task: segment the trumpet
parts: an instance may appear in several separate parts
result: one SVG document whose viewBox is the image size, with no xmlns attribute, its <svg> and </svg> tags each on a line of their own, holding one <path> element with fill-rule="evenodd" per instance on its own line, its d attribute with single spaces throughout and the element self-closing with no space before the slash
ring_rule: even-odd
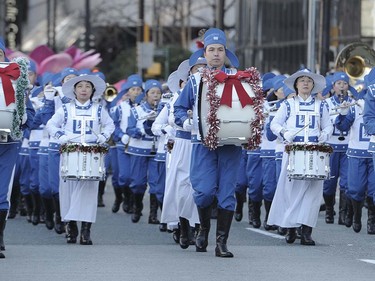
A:
<svg viewBox="0 0 375 281">
<path fill-rule="evenodd" d="M 103 99 L 107 101 L 108 102 L 112 102 L 116 97 L 118 93 L 118 92 L 114 85 L 110 85 L 109 83 L 106 83 L 107 86 L 103 94 Z"/>
</svg>

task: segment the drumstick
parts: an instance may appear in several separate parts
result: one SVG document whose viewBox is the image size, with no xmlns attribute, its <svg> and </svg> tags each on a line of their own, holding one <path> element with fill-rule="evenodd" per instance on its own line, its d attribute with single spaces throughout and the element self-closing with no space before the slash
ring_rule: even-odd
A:
<svg viewBox="0 0 375 281">
<path fill-rule="evenodd" d="M 310 125 L 310 123 L 307 124 L 299 130 L 294 134 L 294 137 L 300 132 L 304 130 L 304 129 Z"/>
<path fill-rule="evenodd" d="M 99 137 L 99 133 L 98 135 L 90 126 L 86 124 L 86 128 L 87 126 L 97 138 Z"/>
</svg>

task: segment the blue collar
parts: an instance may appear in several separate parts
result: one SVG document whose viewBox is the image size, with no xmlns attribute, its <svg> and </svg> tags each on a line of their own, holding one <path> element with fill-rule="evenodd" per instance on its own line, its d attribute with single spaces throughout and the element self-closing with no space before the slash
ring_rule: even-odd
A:
<svg viewBox="0 0 375 281">
<path fill-rule="evenodd" d="M 75 104 L 75 108 L 79 110 L 89 110 L 87 109 L 91 108 L 92 104 L 91 100 L 90 103 L 87 105 L 82 106 L 78 105 L 77 104 L 76 102 Z"/>
</svg>

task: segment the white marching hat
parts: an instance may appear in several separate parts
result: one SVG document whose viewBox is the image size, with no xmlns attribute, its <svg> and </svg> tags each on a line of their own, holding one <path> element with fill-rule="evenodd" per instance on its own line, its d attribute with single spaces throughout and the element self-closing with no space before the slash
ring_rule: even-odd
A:
<svg viewBox="0 0 375 281">
<path fill-rule="evenodd" d="M 85 74 L 87 75 L 81 75 L 73 78 L 69 80 L 62 85 L 62 90 L 65 96 L 69 98 L 74 100 L 76 97 L 74 91 L 74 87 L 78 82 L 83 81 L 87 81 L 91 82 L 94 86 L 95 89 L 94 94 L 92 98 L 97 98 L 101 96 L 105 90 L 106 88 L 106 84 L 104 80 L 98 76 L 96 75 L 89 75 Z"/>
<path fill-rule="evenodd" d="M 284 84 L 289 88 L 293 90 L 296 90 L 295 85 L 297 78 L 304 76 L 306 76 L 310 78 L 314 81 L 314 86 L 311 92 L 312 94 L 320 92 L 326 87 L 326 80 L 324 76 L 312 72 L 308 69 L 304 69 L 298 71 L 290 76 L 284 80 Z"/>
</svg>

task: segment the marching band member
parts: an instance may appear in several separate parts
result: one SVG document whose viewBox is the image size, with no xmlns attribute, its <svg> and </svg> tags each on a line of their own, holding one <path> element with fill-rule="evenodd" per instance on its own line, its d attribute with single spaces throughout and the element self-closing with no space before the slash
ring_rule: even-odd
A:
<svg viewBox="0 0 375 281">
<path fill-rule="evenodd" d="M 261 143 L 260 154 L 261 161 L 262 165 L 262 182 L 261 189 L 257 191 L 256 198 L 252 198 L 253 203 L 263 199 L 266 212 L 264 221 L 263 226 L 266 230 L 277 230 L 276 226 L 270 225 L 267 222 L 270 209 L 276 188 L 277 183 L 275 155 L 276 141 L 274 140 L 271 141 L 267 139 L 267 131 L 265 127 L 263 130 Z M 283 75 L 278 75 L 272 78 L 273 88 L 273 94 L 277 99 L 274 105 L 272 105 L 273 108 L 268 109 L 269 113 L 265 121 L 265 124 L 272 121 L 277 109 L 280 105 L 281 101 L 285 100 L 285 95 L 283 91 L 284 81 L 286 77 Z M 260 213 L 260 210 L 255 211 Z"/>
<path fill-rule="evenodd" d="M 365 200 L 368 204 L 368 213 L 367 230 L 368 234 L 375 234 L 375 208 L 374 204 L 375 184 L 375 172 L 371 153 L 368 151 L 370 138 L 364 129 L 363 114 L 363 110 L 365 105 L 363 99 L 356 101 L 356 105 L 350 107 L 350 101 L 345 101 L 340 105 L 339 114 L 336 118 L 335 124 L 338 129 L 344 131 L 349 131 L 349 139 L 347 152 L 348 160 L 348 171 L 346 195 L 351 202 L 353 210 L 353 214 L 346 214 L 351 216 L 349 220 L 352 224 L 353 230 L 357 233 L 361 231 L 362 225 L 361 221 L 363 204 Z M 370 87 L 369 92 L 372 92 Z"/>
<path fill-rule="evenodd" d="M 54 138 L 54 136 L 49 135 L 49 142 L 43 142 L 43 145 L 48 145 L 48 183 L 44 183 L 47 185 L 47 190 L 53 194 L 54 209 L 55 213 L 54 224 L 54 229 L 57 234 L 61 234 L 65 232 L 65 228 L 60 211 L 59 187 L 60 177 L 59 170 L 60 172 L 60 144 L 58 140 Z M 61 108 L 62 104 L 69 103 L 70 101 L 69 97 L 65 96 L 61 86 L 52 87 L 52 85 L 48 85 L 44 91 L 45 93 L 45 99 L 43 108 L 38 113 L 36 124 L 42 122 L 45 126 L 57 110 Z M 78 71 L 73 68 L 65 68 L 59 75 L 59 84 L 63 85 L 65 83 L 78 75 Z M 41 146 L 41 153 L 45 153 L 45 147 Z M 43 167 L 43 172 L 44 171 L 45 167 Z M 43 183 L 45 178 L 42 179 Z"/>
<path fill-rule="evenodd" d="M 333 152 L 330 156 L 330 178 L 324 181 L 323 196 L 326 208 L 326 212 L 325 219 L 326 223 L 330 224 L 334 223 L 334 210 L 335 196 L 338 182 L 340 187 L 339 210 L 339 217 L 338 224 L 343 225 L 345 224 L 345 220 L 347 208 L 347 202 L 345 194 L 347 186 L 348 160 L 347 152 L 349 139 L 348 140 L 347 131 L 343 131 L 337 130 L 334 125 L 334 130 L 327 142 L 329 144 L 333 147 Z M 333 123 L 337 116 L 337 108 L 344 102 L 353 102 L 353 100 L 348 94 L 349 89 L 353 92 L 353 88 L 349 86 L 349 76 L 343 72 L 335 72 L 330 79 L 332 84 L 327 86 L 333 89 L 333 95 L 329 98 L 326 101 L 330 109 L 331 119 Z"/>
<path fill-rule="evenodd" d="M 8 134 L 0 144 L 0 153 L 2 161 L 0 163 L 0 176 L 1 180 L 0 185 L 0 258 L 5 258 L 5 255 L 1 252 L 5 250 L 4 235 L 9 206 L 9 199 L 10 197 L 14 171 L 20 146 L 20 141 L 12 139 Z M 21 126 L 21 129 L 29 126 L 29 121 L 33 119 L 34 111 L 30 100 L 26 98 L 26 91 L 24 94 L 24 100 L 17 99 L 17 93 L 15 93 L 15 99 L 14 103 L 25 103 L 25 112 L 20 112 L 19 114 Z M 16 91 L 12 87 L 9 76 L 1 74 L 2 86 L 3 93 L 9 93 L 13 96 Z M 5 55 L 5 46 L 3 38 L 0 37 L 0 62 L 9 62 L 8 58 Z M 26 73 L 22 73 L 18 75 L 18 79 L 22 79 L 27 80 Z M 18 72 L 19 67 L 13 69 Z M 7 69 L 8 73 L 12 71 L 11 69 Z M 28 89 L 23 89 L 21 90 L 25 91 Z M 9 83 L 6 83 L 7 79 Z M 27 85 L 29 83 L 23 83 Z"/>
<path fill-rule="evenodd" d="M 200 138 L 193 142 L 190 171 L 190 178 L 192 186 L 194 190 L 194 199 L 197 206 L 200 220 L 200 227 L 199 232 L 196 238 L 196 252 L 206 252 L 207 250 L 212 204 L 216 195 L 218 202 L 218 206 L 215 255 L 219 257 L 234 257 L 227 247 L 227 242 L 235 207 L 235 183 L 234 179 L 236 178 L 241 157 L 241 146 L 228 145 L 220 146 L 216 150 L 211 150 L 200 142 Z M 226 38 L 225 34 L 222 30 L 215 28 L 209 28 L 204 35 L 204 49 L 200 49 L 194 53 L 190 58 L 191 62 L 203 56 L 207 59 L 207 68 L 220 70 L 227 73 L 231 73 L 234 69 L 229 69 L 224 66 L 226 55 L 234 67 L 238 67 L 238 60 L 235 55 L 226 48 Z M 197 73 L 188 80 L 188 81 L 174 105 L 175 124 L 187 130 L 193 130 L 192 135 L 192 139 L 196 139 L 198 126 L 197 119 L 197 96 L 201 77 L 201 73 Z M 189 118 L 188 111 L 193 109 L 193 121 Z"/>
<path fill-rule="evenodd" d="M 132 216 L 132 222 L 137 223 L 142 215 L 143 205 L 143 199 L 148 183 L 150 188 L 150 211 L 148 223 L 152 224 L 159 224 L 160 222 L 157 218 L 157 210 L 159 206 L 156 195 L 159 191 L 156 184 L 158 180 L 159 174 L 157 168 L 157 163 L 154 159 L 157 145 L 157 137 L 152 134 L 151 127 L 156 117 L 158 103 L 160 102 L 162 89 L 160 82 L 153 80 L 148 80 L 145 84 L 145 89 L 146 101 L 131 109 L 131 114 L 129 118 L 126 133 L 130 138 L 127 151 L 130 155 L 131 179 L 130 189 L 134 195 L 134 208 Z"/>
<path fill-rule="evenodd" d="M 129 214 L 133 213 L 133 195 L 129 186 L 131 182 L 130 155 L 126 152 L 126 148 L 129 142 L 129 135 L 126 134 L 126 130 L 128 126 L 128 119 L 131 114 L 131 110 L 136 104 L 136 99 L 142 92 L 143 82 L 140 76 L 135 74 L 129 76 L 126 82 L 122 85 L 119 93 L 120 99 L 120 104 L 111 109 L 112 113 L 111 116 L 114 121 L 116 128 L 113 136 L 116 143 L 116 151 L 110 155 L 116 158 L 112 159 L 112 163 L 115 167 L 112 178 L 112 183 L 115 194 L 115 200 L 111 211 L 115 213 L 119 210 L 121 203 L 124 212 Z M 121 166 L 117 164 L 121 162 Z"/>
<path fill-rule="evenodd" d="M 102 95 L 106 87 L 104 80 L 97 76 L 93 75 L 81 75 L 73 78 L 63 84 L 62 93 L 73 101 L 68 104 L 64 104 L 59 108 L 46 125 L 48 132 L 62 144 L 73 141 L 79 143 L 96 143 L 103 144 L 108 140 L 115 128 L 113 122 L 108 113 L 101 105 L 92 102 L 92 99 Z M 59 191 L 60 193 L 60 209 L 63 221 L 67 222 L 67 243 L 76 243 L 78 232 L 77 221 L 81 221 L 80 245 L 92 245 L 90 233 L 91 226 L 96 220 L 97 207 L 98 181 L 88 181 L 82 180 L 78 181 L 70 180 L 65 181 L 60 177 Z"/>
<path fill-rule="evenodd" d="M 328 108 L 326 103 L 315 98 L 310 95 L 324 90 L 325 84 L 325 78 L 306 69 L 298 71 L 283 81 L 288 87 L 296 91 L 297 96 L 282 103 L 274 118 L 271 123 L 271 130 L 279 137 L 283 138 L 287 142 L 292 143 L 296 141 L 303 141 L 303 133 L 301 128 L 308 128 L 308 142 L 325 142 L 332 132 L 333 128 L 329 115 Z M 297 236 L 296 228 L 301 226 L 301 245 L 316 245 L 311 237 L 312 229 L 316 224 L 318 217 L 323 186 L 323 182 L 318 180 L 314 181 L 288 179 L 287 174 L 288 154 L 284 151 L 282 163 L 282 168 L 268 219 L 268 224 L 288 228 L 286 239 L 286 243 L 293 243 Z"/>
</svg>

